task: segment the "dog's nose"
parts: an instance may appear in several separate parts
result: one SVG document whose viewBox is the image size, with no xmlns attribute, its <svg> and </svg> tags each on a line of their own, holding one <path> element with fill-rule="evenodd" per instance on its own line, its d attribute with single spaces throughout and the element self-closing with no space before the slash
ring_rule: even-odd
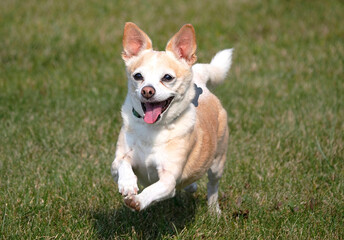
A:
<svg viewBox="0 0 344 240">
<path fill-rule="evenodd" d="M 142 88 L 141 93 L 142 96 L 147 99 L 151 98 L 155 93 L 155 89 L 151 86 L 146 86 Z"/>
</svg>

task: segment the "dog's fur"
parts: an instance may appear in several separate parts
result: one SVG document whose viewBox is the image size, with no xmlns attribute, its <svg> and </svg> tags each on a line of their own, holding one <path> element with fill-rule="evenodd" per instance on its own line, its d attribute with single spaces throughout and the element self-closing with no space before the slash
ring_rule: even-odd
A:
<svg viewBox="0 0 344 240">
<path fill-rule="evenodd" d="M 223 172 L 226 156 L 228 140 L 227 113 L 217 98 L 207 89 L 206 84 L 208 80 L 214 83 L 223 82 L 231 64 L 232 49 L 223 50 L 214 57 L 210 64 L 196 64 L 196 41 L 194 28 L 189 24 L 185 25 L 171 39 L 168 43 L 165 51 L 153 51 L 150 38 L 133 23 L 126 23 L 124 30 L 123 43 L 124 50 L 122 56 L 126 66 L 128 81 L 128 93 L 122 109 L 123 124 L 118 139 L 115 159 L 112 164 L 111 171 L 114 178 L 118 185 L 119 192 L 125 197 L 124 202 L 129 208 L 139 211 L 145 209 L 153 203 L 175 196 L 175 190 L 184 189 L 193 193 L 197 188 L 196 181 L 208 171 L 208 206 L 213 210 L 220 214 L 218 202 L 218 183 Z M 144 188 L 139 194 L 137 179 Z"/>
</svg>

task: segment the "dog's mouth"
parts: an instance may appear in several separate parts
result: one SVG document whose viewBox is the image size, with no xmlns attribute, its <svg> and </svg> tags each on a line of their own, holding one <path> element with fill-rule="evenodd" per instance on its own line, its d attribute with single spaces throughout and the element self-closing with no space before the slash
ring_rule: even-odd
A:
<svg viewBox="0 0 344 240">
<path fill-rule="evenodd" d="M 167 99 L 167 100 L 159 102 L 141 102 L 142 108 L 144 112 L 144 121 L 149 124 L 152 124 L 158 121 L 161 117 L 161 116 L 167 109 L 170 105 L 173 99 L 173 97 L 171 97 Z"/>
</svg>

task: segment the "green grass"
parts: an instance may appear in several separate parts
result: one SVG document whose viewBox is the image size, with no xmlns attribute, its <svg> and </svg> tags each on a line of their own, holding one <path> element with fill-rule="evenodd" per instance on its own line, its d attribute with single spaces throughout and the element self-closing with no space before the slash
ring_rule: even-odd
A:
<svg viewBox="0 0 344 240">
<path fill-rule="evenodd" d="M 172 2 L 155 0 L 143 1 L 43 1 L 33 0 L 27 1 L 1 0 L 0 8 L 0 239 L 123 239 L 159 238 L 168 239 L 344 239 L 344 28 L 343 19 L 344 5 L 342 1 L 277 1 L 188 1 L 176 0 Z M 197 32 L 199 62 L 208 62 L 218 50 L 235 47 L 232 69 L 226 83 L 212 90 L 219 96 L 229 115 L 230 138 L 228 159 L 220 191 L 220 204 L 223 211 L 222 217 L 217 221 L 207 214 L 205 178 L 200 181 L 198 192 L 192 196 L 181 193 L 174 198 L 157 204 L 143 212 L 133 213 L 124 207 L 110 173 L 110 165 L 114 157 L 116 140 L 121 125 L 120 108 L 126 94 L 125 70 L 120 56 L 123 26 L 126 21 L 133 21 L 150 35 L 156 48 L 163 49 L 169 38 L 185 23 L 193 23 Z"/>
</svg>

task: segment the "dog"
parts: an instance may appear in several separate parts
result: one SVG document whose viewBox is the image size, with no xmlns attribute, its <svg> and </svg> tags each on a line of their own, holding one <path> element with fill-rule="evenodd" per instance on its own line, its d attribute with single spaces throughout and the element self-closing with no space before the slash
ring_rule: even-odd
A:
<svg viewBox="0 0 344 240">
<path fill-rule="evenodd" d="M 122 57 L 125 63 L 128 82 L 128 92 L 121 110 L 123 122 L 118 138 L 115 158 L 111 167 L 111 172 L 120 192 L 124 198 L 125 205 L 134 211 L 141 211 L 155 203 L 173 197 L 177 190 L 196 191 L 197 186 L 195 182 L 207 172 L 209 181 L 207 185 L 208 208 L 219 215 L 221 211 L 218 203 L 218 189 L 219 181 L 223 173 L 227 154 L 228 138 L 227 114 L 217 97 L 210 92 L 206 85 L 208 80 L 213 83 L 219 83 L 224 80 L 230 67 L 233 49 L 223 50 L 216 54 L 209 64 L 196 64 L 196 41 L 195 30 L 191 24 L 184 25 L 168 42 L 165 51 L 153 51 L 151 39 L 135 23 L 127 22 L 124 28 Z M 139 193 L 138 181 L 144 189 Z"/>
</svg>

